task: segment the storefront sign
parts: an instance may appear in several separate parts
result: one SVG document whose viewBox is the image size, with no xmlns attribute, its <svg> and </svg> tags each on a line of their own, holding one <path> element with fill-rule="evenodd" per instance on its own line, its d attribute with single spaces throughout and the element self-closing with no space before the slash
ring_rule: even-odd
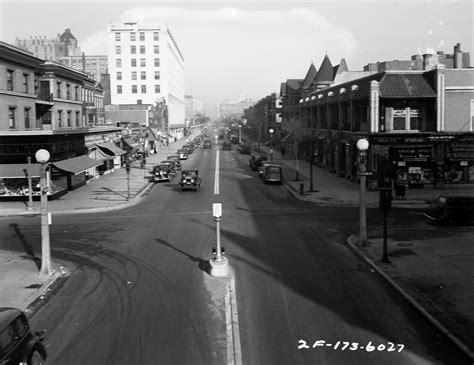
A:
<svg viewBox="0 0 474 365">
<path fill-rule="evenodd" d="M 432 151 L 431 147 L 404 147 L 400 148 L 394 147 L 396 152 L 396 156 L 395 156 L 397 160 L 410 161 L 427 161 L 432 158 Z"/>
<path fill-rule="evenodd" d="M 451 160 L 474 160 L 474 143 L 457 142 L 453 142 L 449 145 L 448 152 L 448 158 Z"/>
</svg>

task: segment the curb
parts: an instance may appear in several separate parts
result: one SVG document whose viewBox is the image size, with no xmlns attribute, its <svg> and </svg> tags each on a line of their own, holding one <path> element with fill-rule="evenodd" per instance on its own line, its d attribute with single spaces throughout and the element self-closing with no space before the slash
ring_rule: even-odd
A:
<svg viewBox="0 0 474 365">
<path fill-rule="evenodd" d="M 455 344 L 464 354 L 468 356 L 470 360 L 474 362 L 474 352 L 460 340 L 448 329 L 435 318 L 421 305 L 401 287 L 360 250 L 355 245 L 353 242 L 356 238 L 356 235 L 352 235 L 347 238 L 346 243 L 356 256 L 364 261 L 385 280 L 417 310 L 434 326 Z"/>
</svg>

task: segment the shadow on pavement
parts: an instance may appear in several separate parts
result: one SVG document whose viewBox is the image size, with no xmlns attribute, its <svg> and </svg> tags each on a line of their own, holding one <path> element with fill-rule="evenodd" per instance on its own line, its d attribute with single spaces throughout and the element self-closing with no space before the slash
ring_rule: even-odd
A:
<svg viewBox="0 0 474 365">
<path fill-rule="evenodd" d="M 12 223 L 8 226 L 12 227 L 15 232 L 16 235 L 20 241 L 27 255 L 28 256 L 22 256 L 22 258 L 28 259 L 32 259 L 39 270 L 41 266 L 41 259 L 35 255 L 33 248 L 29 242 L 27 240 L 19 228 L 19 225 L 15 223 Z"/>
<path fill-rule="evenodd" d="M 198 265 L 199 269 L 207 273 L 209 273 L 210 267 L 209 261 L 203 259 L 199 257 L 195 257 L 182 250 L 177 248 L 171 244 L 164 240 L 160 239 L 155 239 L 155 241 L 178 252 L 189 258 L 190 260 L 194 262 L 198 262 Z"/>
</svg>

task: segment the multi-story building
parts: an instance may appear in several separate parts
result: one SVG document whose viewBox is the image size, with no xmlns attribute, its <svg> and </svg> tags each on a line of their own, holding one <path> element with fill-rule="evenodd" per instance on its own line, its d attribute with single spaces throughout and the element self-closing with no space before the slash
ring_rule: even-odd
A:
<svg viewBox="0 0 474 365">
<path fill-rule="evenodd" d="M 185 95 L 186 115 L 186 119 L 190 121 L 192 121 L 194 117 L 198 114 L 202 115 L 203 113 L 204 115 L 204 106 L 203 99 L 199 98 L 193 96 L 188 94 L 189 95 Z"/>
<path fill-rule="evenodd" d="M 225 119 L 229 118 L 236 119 L 240 119 L 244 114 L 244 110 L 251 106 L 255 103 L 252 99 L 248 99 L 240 97 L 236 99 L 227 99 L 223 101 L 219 104 L 218 111 L 218 117 L 221 119 Z"/>
<path fill-rule="evenodd" d="M 7 164 L 8 168 L 4 169 L 0 168 L 0 195 L 11 197 L 22 196 L 24 191 L 26 164 L 29 157 L 35 165 L 35 152 L 40 149 L 47 149 L 50 153 L 49 185 L 51 194 L 61 194 L 85 183 L 89 177 L 95 177 L 114 168 L 114 162 L 120 163 L 118 156 L 123 152 L 115 148 L 112 142 L 121 138 L 121 129 L 115 126 L 103 127 L 95 127 L 87 123 L 98 119 L 90 117 L 91 109 L 101 109 L 103 97 L 95 81 L 83 73 L 55 62 L 42 60 L 25 51 L 0 41 L 0 164 Z M 102 153 L 103 148 L 109 152 Z"/>
<path fill-rule="evenodd" d="M 185 116 L 184 76 L 184 58 L 169 28 L 165 25 L 155 24 L 123 23 L 125 24 L 109 24 L 107 36 L 108 56 L 108 67 L 110 78 L 111 103 L 116 105 L 125 104 L 155 104 L 161 101 L 166 103 L 168 118 L 168 131 L 180 138 L 184 130 Z"/>
<path fill-rule="evenodd" d="M 370 69 L 360 72 L 343 71 L 338 75 L 331 66 L 330 61 L 325 59 L 317 73 L 311 72 L 313 86 L 303 90 L 302 85 L 307 84 L 304 80 L 297 80 L 289 92 L 288 81 L 283 95 L 285 115 L 302 120 L 307 129 L 306 142 L 301 144 L 300 154 L 337 174 L 353 180 L 357 180 L 357 140 L 363 137 L 369 141 L 368 166 L 372 174 L 369 178 L 369 188 L 376 188 L 382 177 L 389 173 L 397 182 L 413 187 L 427 187 L 443 183 L 474 183 L 474 69 L 467 66 L 468 56 L 461 52 L 459 43 L 454 47 L 454 57 L 445 57 L 445 63 L 441 63 L 439 55 L 423 54 L 423 68 L 414 70 Z M 299 92 L 300 98 L 297 106 L 294 101 Z M 448 69 L 446 59 L 453 59 Z M 290 123 L 292 119 L 286 118 L 283 122 Z"/>
<path fill-rule="evenodd" d="M 108 73 L 108 57 L 105 55 L 87 55 L 83 54 L 79 56 L 70 56 L 58 57 L 57 61 L 65 65 L 78 70 L 82 71 L 86 73 L 96 80 L 101 82 L 101 75 Z"/>
<path fill-rule="evenodd" d="M 56 38 L 47 39 L 45 36 L 34 36 L 25 39 L 15 38 L 15 46 L 30 52 L 36 57 L 45 60 L 58 61 L 60 57 L 77 56 L 81 56 L 81 51 L 78 45 L 77 40 L 71 33 L 70 29 L 66 29 L 62 34 L 58 33 Z"/>
</svg>

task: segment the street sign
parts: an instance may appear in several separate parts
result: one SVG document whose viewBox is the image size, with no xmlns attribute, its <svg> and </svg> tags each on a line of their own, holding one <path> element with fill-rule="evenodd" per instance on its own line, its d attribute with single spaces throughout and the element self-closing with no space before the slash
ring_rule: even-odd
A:
<svg viewBox="0 0 474 365">
<path fill-rule="evenodd" d="M 372 171 L 368 171 L 366 172 L 360 172 L 360 176 L 372 176 L 373 174 L 373 172 Z"/>
<path fill-rule="evenodd" d="M 220 203 L 213 203 L 213 216 L 217 218 L 221 217 L 222 213 L 222 204 Z"/>
</svg>

